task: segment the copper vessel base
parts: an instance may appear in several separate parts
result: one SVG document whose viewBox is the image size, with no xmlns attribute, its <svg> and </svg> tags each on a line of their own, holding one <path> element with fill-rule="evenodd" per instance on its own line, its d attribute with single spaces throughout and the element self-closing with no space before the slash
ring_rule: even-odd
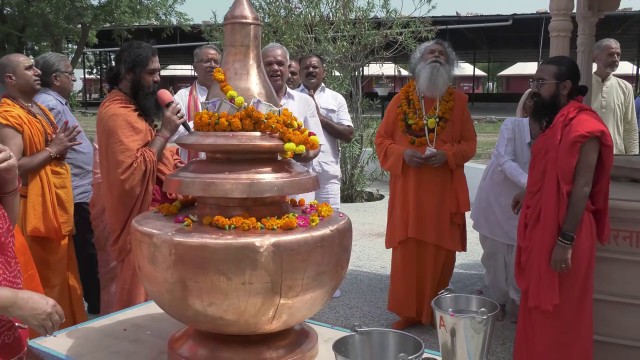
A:
<svg viewBox="0 0 640 360">
<path fill-rule="evenodd" d="M 312 327 L 303 323 L 288 329 L 273 333 L 257 335 L 222 335 L 200 331 L 190 327 L 186 327 L 172 335 L 168 343 L 168 360 L 236 360 L 241 359 L 264 360 L 310 360 L 315 359 L 318 353 L 318 335 Z"/>
</svg>

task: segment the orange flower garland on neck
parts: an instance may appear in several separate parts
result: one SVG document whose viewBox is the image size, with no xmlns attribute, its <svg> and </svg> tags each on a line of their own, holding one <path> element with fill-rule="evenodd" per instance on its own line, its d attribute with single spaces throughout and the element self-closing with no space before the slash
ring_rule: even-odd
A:
<svg viewBox="0 0 640 360">
<path fill-rule="evenodd" d="M 194 130 L 204 132 L 221 132 L 258 131 L 269 134 L 277 135 L 284 143 L 284 150 L 280 155 L 285 158 L 291 158 L 295 154 L 303 154 L 307 149 L 312 150 L 319 149 L 319 139 L 314 133 L 303 127 L 303 123 L 297 119 L 287 108 L 283 109 L 279 115 L 272 113 L 263 114 L 252 106 L 245 107 L 245 100 L 226 82 L 226 78 L 222 68 L 216 68 L 212 75 L 213 79 L 218 82 L 221 90 L 228 100 L 234 103 L 241 110 L 234 114 L 229 114 L 225 112 L 216 113 L 206 110 L 195 113 Z"/>
<path fill-rule="evenodd" d="M 398 107 L 398 121 L 401 130 L 409 136 L 409 143 L 416 146 L 428 145 L 434 147 L 437 136 L 445 129 L 452 112 L 454 104 L 454 91 L 452 87 L 448 88 L 441 98 L 436 101 L 429 111 L 425 115 L 422 108 L 421 99 L 418 94 L 414 80 L 410 80 L 400 91 L 401 101 Z"/>
</svg>

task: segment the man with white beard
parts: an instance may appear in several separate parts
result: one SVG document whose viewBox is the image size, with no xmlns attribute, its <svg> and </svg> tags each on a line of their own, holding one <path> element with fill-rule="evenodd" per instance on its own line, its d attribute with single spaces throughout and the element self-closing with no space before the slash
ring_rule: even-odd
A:
<svg viewBox="0 0 640 360">
<path fill-rule="evenodd" d="M 452 276 L 457 251 L 466 251 L 466 227 L 465 212 L 470 210 L 469 195 L 463 165 L 475 155 L 477 140 L 472 120 L 467 107 L 467 96 L 450 86 L 456 61 L 455 53 L 445 41 L 435 40 L 420 45 L 411 57 L 411 70 L 414 77 L 391 101 L 376 135 L 375 146 L 381 166 L 390 173 L 390 193 L 385 246 L 392 249 L 392 257 L 388 309 L 398 315 L 399 319 L 391 325 L 395 329 L 402 329 L 417 324 L 431 324 L 433 319 L 431 302 L 438 292 L 447 287 Z"/>
</svg>

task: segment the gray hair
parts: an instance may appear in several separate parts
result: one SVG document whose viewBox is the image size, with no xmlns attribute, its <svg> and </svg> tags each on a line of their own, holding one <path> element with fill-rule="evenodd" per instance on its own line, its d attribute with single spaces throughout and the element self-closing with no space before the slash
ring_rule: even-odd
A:
<svg viewBox="0 0 640 360">
<path fill-rule="evenodd" d="M 43 87 L 50 88 L 52 85 L 52 76 L 57 73 L 63 71 L 66 64 L 70 62 L 69 58 L 63 54 L 52 52 L 48 52 L 38 56 L 35 60 L 35 67 L 39 69 L 42 73 L 40 77 L 41 85 Z"/>
<path fill-rule="evenodd" d="M 620 45 L 618 41 L 612 38 L 605 38 L 598 41 L 594 44 L 593 50 L 594 54 L 599 54 L 605 47 L 610 46 L 616 46 L 620 47 Z"/>
<path fill-rule="evenodd" d="M 413 52 L 410 58 L 409 68 L 410 72 L 414 75 L 417 68 L 421 61 L 425 51 L 432 45 L 439 45 L 443 47 L 447 55 L 447 64 L 453 69 L 458 66 L 458 60 L 456 55 L 449 43 L 443 40 L 439 39 L 435 39 L 423 43 Z"/>
<path fill-rule="evenodd" d="M 282 45 L 278 43 L 273 42 L 266 45 L 262 50 L 263 55 L 266 51 L 277 50 L 282 50 L 285 54 L 287 62 L 288 64 L 290 60 L 290 55 L 287 49 Z"/>
<path fill-rule="evenodd" d="M 196 62 L 200 59 L 198 59 L 200 52 L 207 49 L 215 51 L 216 53 L 220 55 L 220 61 L 222 60 L 223 54 L 222 52 L 216 45 L 212 44 L 208 44 L 197 47 L 196 49 L 195 49 L 193 54 L 194 62 Z"/>
</svg>

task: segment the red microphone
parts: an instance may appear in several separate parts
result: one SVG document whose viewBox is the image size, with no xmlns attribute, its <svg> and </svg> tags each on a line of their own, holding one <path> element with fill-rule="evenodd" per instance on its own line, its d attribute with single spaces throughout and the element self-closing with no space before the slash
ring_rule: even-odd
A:
<svg viewBox="0 0 640 360">
<path fill-rule="evenodd" d="M 174 102 L 174 98 L 173 97 L 169 91 L 165 89 L 160 89 L 157 93 L 156 98 L 157 102 L 162 106 L 166 108 L 170 107 Z M 187 132 L 192 132 L 192 130 L 187 121 L 184 121 L 181 125 L 185 128 Z"/>
</svg>

